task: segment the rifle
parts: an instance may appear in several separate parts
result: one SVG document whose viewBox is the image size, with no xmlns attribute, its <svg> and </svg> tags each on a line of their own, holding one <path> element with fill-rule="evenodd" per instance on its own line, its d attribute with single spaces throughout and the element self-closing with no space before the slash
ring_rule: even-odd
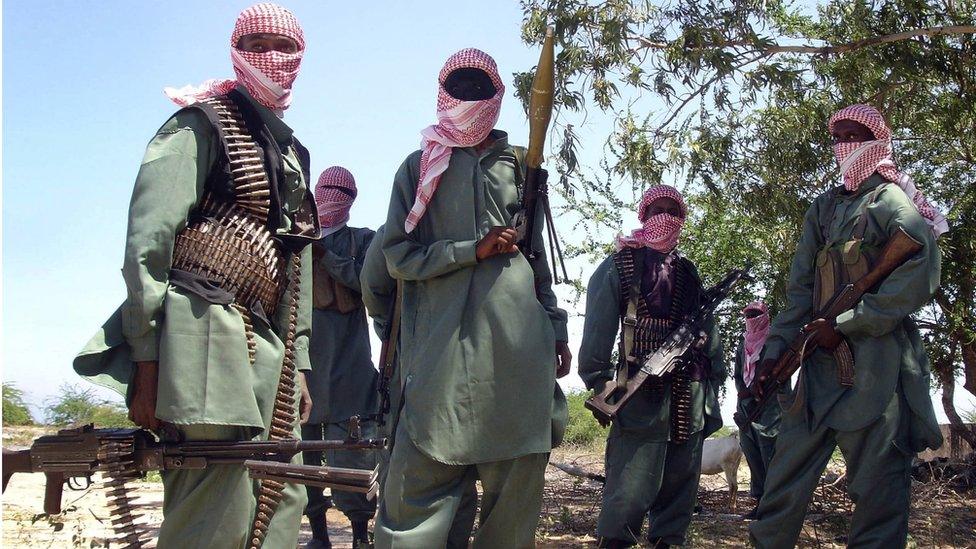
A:
<svg viewBox="0 0 976 549">
<path fill-rule="evenodd" d="M 402 285 L 402 280 L 397 280 L 392 302 L 390 304 L 387 317 L 382 336 L 381 353 L 382 367 L 380 373 L 380 382 L 378 388 L 381 398 L 379 411 L 376 415 L 378 426 L 385 426 L 386 418 L 391 410 L 391 401 L 390 384 L 395 371 L 398 340 L 400 328 Z"/>
<path fill-rule="evenodd" d="M 513 220 L 513 224 L 517 232 L 517 244 L 527 259 L 534 260 L 539 255 L 534 242 L 535 226 L 541 205 L 544 219 L 546 225 L 551 257 L 554 265 L 558 261 L 562 268 L 563 280 L 569 279 L 558 238 L 556 234 L 548 196 L 547 172 L 541 168 L 545 139 L 552 113 L 554 97 L 555 62 L 553 29 L 549 28 L 547 32 L 531 89 L 528 114 L 530 127 L 529 143 L 525 158 L 525 177 L 522 201 L 522 207 Z M 553 272 L 554 282 L 558 284 L 561 280 L 554 267 Z"/>
<path fill-rule="evenodd" d="M 840 314 L 853 308 L 862 298 L 864 294 L 876 288 L 895 270 L 917 254 L 925 246 L 900 228 L 888 240 L 874 268 L 857 281 L 846 285 L 839 289 L 823 308 L 814 314 L 815 319 L 823 318 L 834 324 Z M 801 330 L 778 359 L 770 372 L 757 375 L 748 389 L 740 397 L 752 396 L 756 399 L 748 414 L 736 412 L 733 419 L 740 426 L 747 426 L 758 419 L 769 399 L 777 392 L 780 387 L 786 384 L 806 359 L 816 350 L 817 346 L 810 344 L 810 335 Z M 838 361 L 838 366 L 853 369 L 853 356 L 845 340 L 835 351 L 835 357 Z"/>
<path fill-rule="evenodd" d="M 77 428 L 62 429 L 55 435 L 46 435 L 35 440 L 29 449 L 18 450 L 2 449 L 2 476 L 4 491 L 12 474 L 44 472 L 47 477 L 44 506 L 44 511 L 49 514 L 60 514 L 63 486 L 67 480 L 70 489 L 85 489 L 87 485 L 77 488 L 72 479 L 84 478 L 90 486 L 92 474 L 99 472 L 110 479 L 108 484 L 115 489 L 110 494 L 110 499 L 120 488 L 124 492 L 124 482 L 142 476 L 145 472 L 159 470 L 202 469 L 211 465 L 241 463 L 250 460 L 290 461 L 298 452 L 338 449 L 371 449 L 385 446 L 385 439 L 364 439 L 351 436 L 346 440 L 307 441 L 292 439 L 269 441 L 221 441 L 159 442 L 149 430 L 120 428 L 95 429 L 93 423 Z"/>
<path fill-rule="evenodd" d="M 308 486 L 314 486 L 349 492 L 364 493 L 367 499 L 373 499 L 378 491 L 378 470 L 367 470 L 333 467 L 325 467 L 305 465 L 300 465 L 270 461 L 258 461 L 248 460 L 243 463 L 248 470 L 250 478 L 300 484 Z"/>
<path fill-rule="evenodd" d="M 602 424 L 607 425 L 616 417 L 620 410 L 649 378 L 659 378 L 678 369 L 689 352 L 697 349 L 707 335 L 704 331 L 705 322 L 713 313 L 720 303 L 726 299 L 736 285 L 743 279 L 748 279 L 749 264 L 743 269 L 730 270 L 719 283 L 705 291 L 702 304 L 692 313 L 686 315 L 680 325 L 671 332 L 663 344 L 646 359 L 638 371 L 628 379 L 625 385 L 620 387 L 615 383 L 607 383 L 603 390 L 587 399 L 583 404 L 594 413 Z M 620 360 L 629 360 L 626 356 Z"/>
</svg>

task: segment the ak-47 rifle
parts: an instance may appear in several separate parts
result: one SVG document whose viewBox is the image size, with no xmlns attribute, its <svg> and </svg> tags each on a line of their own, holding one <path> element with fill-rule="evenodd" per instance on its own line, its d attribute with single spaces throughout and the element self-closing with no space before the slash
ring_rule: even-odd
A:
<svg viewBox="0 0 976 549">
<path fill-rule="evenodd" d="M 563 279 L 568 279 L 568 275 L 555 229 L 548 196 L 547 173 L 542 167 L 543 150 L 554 103 L 555 60 L 553 31 L 550 27 L 547 32 L 531 89 L 528 114 L 530 127 L 529 142 L 525 158 L 525 178 L 522 196 L 522 205 L 513 222 L 517 232 L 517 244 L 527 259 L 534 260 L 540 251 L 534 241 L 535 227 L 540 218 L 546 224 L 551 258 L 553 262 L 553 275 L 555 284 L 561 281 L 555 267 L 557 259 L 561 267 Z"/>
<path fill-rule="evenodd" d="M 864 294 L 876 288 L 895 270 L 917 254 L 923 248 L 923 244 L 917 241 L 900 227 L 889 239 L 882 251 L 874 268 L 858 280 L 839 289 L 822 310 L 815 313 L 813 318 L 818 319 L 822 318 L 834 324 L 840 314 L 853 308 L 862 298 Z M 811 343 L 811 335 L 802 331 L 794 337 L 784 353 L 779 356 L 771 370 L 767 372 L 759 372 L 748 389 L 740 397 L 752 396 L 755 400 L 747 415 L 737 411 L 733 419 L 740 426 L 747 426 L 758 419 L 767 403 L 801 366 L 804 360 L 814 352 L 818 346 Z M 847 368 L 853 371 L 853 357 L 845 340 L 835 351 L 835 358 L 838 362 L 838 366 Z"/>
<path fill-rule="evenodd" d="M 381 426 L 385 425 L 388 416 L 391 411 L 391 396 L 390 387 L 396 366 L 396 359 L 400 326 L 402 290 L 402 280 L 397 280 L 392 301 L 390 304 L 382 336 L 381 351 L 380 355 L 382 362 L 378 390 L 380 394 L 380 406 L 377 415 L 377 423 Z"/>
<path fill-rule="evenodd" d="M 49 514 L 60 514 L 63 487 L 66 482 L 71 489 L 85 489 L 90 485 L 92 475 L 99 471 L 106 479 L 113 526 L 126 547 L 141 547 L 145 540 L 141 537 L 146 533 L 134 522 L 137 518 L 124 483 L 140 477 L 150 470 L 204 469 L 211 465 L 241 463 L 250 460 L 289 461 L 299 452 L 338 449 L 371 449 L 385 446 L 385 439 L 362 439 L 352 432 L 347 440 L 305 441 L 293 439 L 266 441 L 217 441 L 159 442 L 149 430 L 121 428 L 95 429 L 92 423 L 81 427 L 60 430 L 57 435 L 46 435 L 35 440 L 30 448 L 19 450 L 2 449 L 2 486 L 4 490 L 13 473 L 44 473 L 47 478 L 43 511 Z"/>
<path fill-rule="evenodd" d="M 616 417 L 620 410 L 649 378 L 659 378 L 675 370 L 680 366 L 688 353 L 698 347 L 707 335 L 704 331 L 705 323 L 721 302 L 725 300 L 740 281 L 748 277 L 749 265 L 743 269 L 730 271 L 719 283 L 705 291 L 702 304 L 692 313 L 686 316 L 679 326 L 673 330 L 663 344 L 647 358 L 634 375 L 628 378 L 626 384 L 618 389 L 618 384 L 609 381 L 601 392 L 592 396 L 585 401 L 584 405 L 593 412 L 602 425 L 607 425 Z M 620 360 L 628 360 L 624 356 Z M 627 370 L 622 369 L 621 374 Z"/>
</svg>

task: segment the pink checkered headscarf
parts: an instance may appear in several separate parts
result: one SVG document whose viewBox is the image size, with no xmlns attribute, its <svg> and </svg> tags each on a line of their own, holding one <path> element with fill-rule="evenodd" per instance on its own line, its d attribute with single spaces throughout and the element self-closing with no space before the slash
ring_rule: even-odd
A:
<svg viewBox="0 0 976 549">
<path fill-rule="evenodd" d="M 638 208 L 638 216 L 642 223 L 642 227 L 633 231 L 630 236 L 617 235 L 615 246 L 618 251 L 626 247 L 638 248 L 643 247 L 648 247 L 662 253 L 668 253 L 676 247 L 681 229 L 687 216 L 687 207 L 679 191 L 673 187 L 666 185 L 656 185 L 649 188 L 644 194 Z M 681 212 L 681 217 L 676 217 L 666 213 L 662 213 L 647 217 L 646 211 L 650 204 L 660 198 L 670 198 L 678 204 Z"/>
<path fill-rule="evenodd" d="M 916 187 L 910 176 L 898 170 L 893 158 L 891 132 L 880 112 L 870 105 L 856 104 L 840 110 L 831 117 L 828 126 L 832 133 L 837 120 L 851 120 L 862 124 L 871 130 L 875 137 L 874 141 L 847 143 L 835 143 L 834 148 L 835 156 L 844 179 L 844 186 L 849 191 L 855 191 L 863 181 L 876 172 L 899 186 L 912 201 L 916 208 L 929 225 L 936 239 L 949 228 L 945 217 L 936 207 L 930 204 L 922 193 Z"/>
<path fill-rule="evenodd" d="M 342 226 L 349 221 L 351 207 L 358 193 L 354 177 L 351 172 L 340 166 L 332 166 L 322 172 L 315 189 L 315 200 L 321 225 L 324 230 Z"/>
<path fill-rule="evenodd" d="M 225 94 L 241 83 L 260 104 L 281 116 L 291 103 L 291 88 L 298 74 L 305 47 L 303 32 L 299 22 L 291 11 L 272 3 L 260 3 L 245 9 L 238 16 L 231 38 L 231 59 L 237 79 L 210 79 L 198 86 L 188 85 L 178 89 L 167 87 L 163 92 L 179 106 L 185 106 L 213 96 Z M 264 52 L 249 52 L 238 49 L 237 44 L 243 36 L 257 33 L 276 34 L 291 38 L 299 45 L 296 53 L 285 53 L 273 50 Z"/>
<path fill-rule="evenodd" d="M 770 330 L 770 319 L 767 305 L 760 299 L 747 305 L 742 311 L 743 316 L 750 310 L 759 310 L 761 314 L 752 318 L 744 317 L 745 329 L 743 335 L 744 345 L 743 380 L 746 385 L 751 385 L 755 372 L 755 367 Z"/>
<path fill-rule="evenodd" d="M 484 141 L 493 128 L 498 118 L 505 88 L 499 75 L 496 64 L 492 57 L 478 49 L 466 48 L 451 56 L 440 71 L 437 104 L 438 123 L 422 130 L 420 172 L 415 201 L 405 221 L 405 229 L 408 234 L 413 231 L 423 216 L 439 184 L 441 176 L 448 167 L 453 148 L 474 146 Z M 496 89 L 496 93 L 491 99 L 475 101 L 462 101 L 451 96 L 444 88 L 445 81 L 451 72 L 463 68 L 473 68 L 482 70 L 489 76 Z"/>
</svg>

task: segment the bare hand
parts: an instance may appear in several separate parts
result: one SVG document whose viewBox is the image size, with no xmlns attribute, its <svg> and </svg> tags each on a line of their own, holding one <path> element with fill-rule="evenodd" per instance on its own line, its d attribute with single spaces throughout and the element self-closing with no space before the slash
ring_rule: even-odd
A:
<svg viewBox="0 0 976 549">
<path fill-rule="evenodd" d="M 843 340 L 842 336 L 836 331 L 832 323 L 825 319 L 821 318 L 810 323 L 803 327 L 803 331 L 809 334 L 814 334 L 811 342 L 830 351 L 834 350 Z"/>
<path fill-rule="evenodd" d="M 768 358 L 756 365 L 755 378 L 750 389 L 753 395 L 759 398 L 763 398 L 763 388 L 773 376 L 777 359 Z"/>
<path fill-rule="evenodd" d="M 573 356 L 567 342 L 561 341 L 557 341 L 555 344 L 556 358 L 556 378 L 562 378 L 569 374 L 571 370 L 572 360 Z"/>
<path fill-rule="evenodd" d="M 305 372 L 299 372 L 300 394 L 300 423 L 305 425 L 308 421 L 312 407 L 312 399 L 309 391 L 307 387 L 307 382 Z"/>
<path fill-rule="evenodd" d="M 515 243 L 517 238 L 517 233 L 515 229 L 511 227 L 498 226 L 493 228 L 476 244 L 476 256 L 479 261 L 486 259 L 495 255 L 518 252 L 519 250 Z"/>
<path fill-rule="evenodd" d="M 147 361 L 135 363 L 136 371 L 133 383 L 133 393 L 129 409 L 128 418 L 138 426 L 154 431 L 159 431 L 162 424 L 156 416 L 156 409 L 158 386 L 158 361 Z"/>
</svg>

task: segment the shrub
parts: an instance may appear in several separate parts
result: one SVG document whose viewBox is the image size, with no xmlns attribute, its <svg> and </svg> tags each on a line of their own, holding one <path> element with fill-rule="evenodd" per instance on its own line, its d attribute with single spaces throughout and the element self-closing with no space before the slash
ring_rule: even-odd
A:
<svg viewBox="0 0 976 549">
<path fill-rule="evenodd" d="M 95 394 L 93 389 L 86 389 L 70 384 L 63 384 L 60 389 L 60 394 L 47 406 L 46 411 L 49 423 L 60 426 L 76 424 L 95 423 L 97 427 L 117 427 L 134 425 L 128 420 L 126 408 L 119 403 L 99 398 Z"/>
<path fill-rule="evenodd" d="M 590 411 L 584 407 L 584 402 L 590 393 L 584 390 L 574 390 L 566 394 L 569 414 L 569 418 L 564 439 L 564 444 L 579 446 L 589 446 L 606 435 L 606 430 L 599 424 Z"/>
<path fill-rule="evenodd" d="M 34 421 L 28 408 L 24 400 L 24 392 L 11 383 L 2 383 L 2 425 L 9 426 L 32 425 Z"/>
</svg>

